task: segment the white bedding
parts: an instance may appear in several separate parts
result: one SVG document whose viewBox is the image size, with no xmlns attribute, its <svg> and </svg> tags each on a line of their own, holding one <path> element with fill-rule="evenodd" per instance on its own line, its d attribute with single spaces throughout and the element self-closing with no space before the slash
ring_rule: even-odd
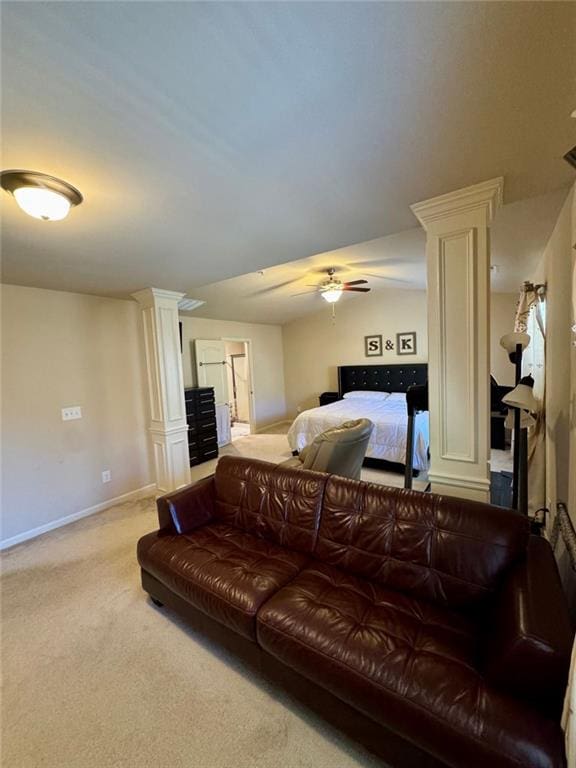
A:
<svg viewBox="0 0 576 768">
<path fill-rule="evenodd" d="M 328 405 L 307 410 L 297 416 L 290 428 L 288 438 L 291 449 L 300 451 L 319 434 L 325 430 L 350 420 L 361 418 L 368 418 L 375 424 L 367 450 L 367 457 L 405 464 L 406 457 L 407 423 L 408 419 L 405 394 L 395 393 L 385 399 L 353 398 L 338 401 Z M 414 422 L 414 469 L 425 470 L 429 467 L 427 455 L 429 441 L 428 412 L 416 414 Z"/>
</svg>

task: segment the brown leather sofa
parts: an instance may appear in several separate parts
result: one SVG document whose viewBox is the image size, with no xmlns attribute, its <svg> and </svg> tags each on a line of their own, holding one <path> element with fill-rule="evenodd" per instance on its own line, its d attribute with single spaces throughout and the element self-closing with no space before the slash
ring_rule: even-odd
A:
<svg viewBox="0 0 576 768">
<path fill-rule="evenodd" d="M 566 679 L 572 633 L 552 551 L 545 540 L 530 536 L 526 519 L 517 513 L 468 501 L 371 484 L 316 472 L 292 470 L 257 461 L 226 457 L 220 460 L 215 475 L 158 500 L 160 529 L 143 537 L 137 545 L 143 585 L 155 602 L 175 608 L 211 637 L 242 653 L 248 662 L 288 686 L 288 690 L 396 766 L 479 768 L 559 768 L 566 765 L 559 716 Z"/>
</svg>

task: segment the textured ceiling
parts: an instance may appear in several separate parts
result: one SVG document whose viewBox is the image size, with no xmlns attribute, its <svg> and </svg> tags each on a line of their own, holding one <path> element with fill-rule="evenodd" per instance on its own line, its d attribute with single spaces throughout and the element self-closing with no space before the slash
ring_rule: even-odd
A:
<svg viewBox="0 0 576 768">
<path fill-rule="evenodd" d="M 204 300 L 206 304 L 192 313 L 204 317 L 255 322 L 284 323 L 327 306 L 314 288 L 327 278 L 326 269 L 336 267 L 341 281 L 367 279 L 372 291 L 380 289 L 426 289 L 425 234 L 421 228 L 414 228 L 403 232 L 295 261 L 197 288 L 193 292 L 193 297 Z M 567 189 L 556 192 L 506 205 L 499 210 L 491 229 L 491 261 L 495 268 L 491 274 L 492 291 L 517 293 L 523 281 L 532 277 L 567 195 Z M 362 295 L 347 292 L 340 300 L 362 302 Z"/>
<path fill-rule="evenodd" d="M 62 177 L 81 189 L 86 200 L 66 221 L 48 224 L 29 218 L 3 193 L 3 281 L 121 297 L 148 284 L 195 293 L 199 286 L 414 228 L 411 203 L 495 176 L 505 176 L 505 201 L 510 203 L 565 188 L 575 176 L 561 156 L 576 142 L 575 106 L 576 3 L 195 3 L 3 2 L 2 7 L 2 93 L 3 167 L 34 169 Z"/>
</svg>

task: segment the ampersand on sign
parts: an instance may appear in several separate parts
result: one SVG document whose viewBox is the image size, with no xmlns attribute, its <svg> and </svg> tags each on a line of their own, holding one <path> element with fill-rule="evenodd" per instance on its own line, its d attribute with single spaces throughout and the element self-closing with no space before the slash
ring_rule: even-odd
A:
<svg viewBox="0 0 576 768">
<path fill-rule="evenodd" d="M 390 351 L 394 349 L 394 344 L 392 340 L 386 340 L 385 343 L 385 350 Z"/>
</svg>

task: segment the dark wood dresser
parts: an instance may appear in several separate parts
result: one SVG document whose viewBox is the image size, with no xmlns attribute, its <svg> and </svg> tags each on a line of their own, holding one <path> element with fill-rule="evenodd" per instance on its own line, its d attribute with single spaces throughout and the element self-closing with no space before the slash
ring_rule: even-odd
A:
<svg viewBox="0 0 576 768">
<path fill-rule="evenodd" d="M 214 391 L 212 387 L 191 387 L 184 390 L 185 395 L 186 415 L 188 427 L 188 439 L 190 462 L 190 467 L 217 457 L 218 453 L 217 428 Z"/>
</svg>

